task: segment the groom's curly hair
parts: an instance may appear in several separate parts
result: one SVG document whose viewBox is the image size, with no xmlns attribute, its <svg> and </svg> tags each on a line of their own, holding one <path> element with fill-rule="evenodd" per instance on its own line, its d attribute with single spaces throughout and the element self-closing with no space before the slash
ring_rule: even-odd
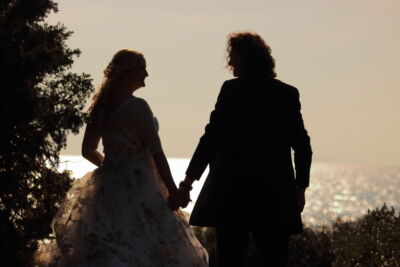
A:
<svg viewBox="0 0 400 267">
<path fill-rule="evenodd" d="M 226 58 L 227 62 L 227 67 L 231 70 L 230 60 L 231 52 L 234 50 L 239 56 L 241 60 L 241 69 L 244 75 L 255 76 L 266 76 L 270 78 L 276 78 L 275 65 L 275 61 L 271 54 L 271 49 L 261 37 L 257 34 L 249 32 L 238 32 L 236 33 L 231 33 L 228 37 L 227 47 L 226 49 L 228 54 Z"/>
</svg>

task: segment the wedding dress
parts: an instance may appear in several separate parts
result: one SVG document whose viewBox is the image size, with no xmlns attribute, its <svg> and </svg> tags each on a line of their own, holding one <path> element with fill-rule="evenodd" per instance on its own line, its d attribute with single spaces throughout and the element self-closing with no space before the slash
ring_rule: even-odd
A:
<svg viewBox="0 0 400 267">
<path fill-rule="evenodd" d="M 47 245 L 43 244 L 37 254 L 37 261 L 45 266 L 68 266 L 153 267 L 208 267 L 208 255 L 193 233 L 182 211 L 172 211 L 166 203 L 168 193 L 158 173 L 151 154 L 161 149 L 158 136 L 151 111 L 146 102 L 138 98 L 131 98 L 109 115 L 106 128 L 102 134 L 105 158 L 103 163 L 100 167 L 77 180 L 68 192 L 53 221 L 55 239 Z"/>
</svg>

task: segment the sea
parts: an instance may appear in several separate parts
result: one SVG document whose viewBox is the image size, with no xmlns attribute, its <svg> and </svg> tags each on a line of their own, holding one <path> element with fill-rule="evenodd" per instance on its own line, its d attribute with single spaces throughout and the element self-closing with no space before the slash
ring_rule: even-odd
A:
<svg viewBox="0 0 400 267">
<path fill-rule="evenodd" d="M 310 185 L 306 192 L 306 205 L 302 214 L 303 220 L 306 226 L 316 226 L 329 225 L 338 218 L 345 220 L 354 220 L 365 214 L 370 210 L 380 207 L 385 203 L 389 207 L 394 207 L 397 214 L 400 210 L 400 166 L 388 166 L 355 164 L 321 163 L 312 163 L 310 179 Z M 60 158 L 59 170 L 69 170 L 76 179 L 78 179 L 88 172 L 93 170 L 97 167 L 80 156 L 72 155 L 62 155 Z M 190 159 L 182 158 L 169 158 L 168 160 L 174 179 L 177 185 L 185 176 L 185 171 L 189 163 Z M 191 194 L 192 202 L 183 210 L 190 214 L 209 170 L 207 169 L 200 180 L 195 182 Z"/>
</svg>

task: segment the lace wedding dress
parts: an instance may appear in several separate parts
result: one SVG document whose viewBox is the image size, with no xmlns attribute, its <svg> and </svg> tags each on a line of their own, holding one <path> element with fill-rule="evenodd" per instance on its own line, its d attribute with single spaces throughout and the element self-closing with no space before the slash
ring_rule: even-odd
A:
<svg viewBox="0 0 400 267">
<path fill-rule="evenodd" d="M 133 98 L 123 104 L 109 116 L 106 129 L 102 135 L 105 157 L 103 164 L 92 172 L 77 180 L 68 192 L 53 221 L 55 241 L 40 247 L 37 253 L 37 263 L 44 266 L 98 266 L 170 267 L 174 266 L 189 267 L 208 267 L 208 255 L 193 233 L 184 215 L 180 210 L 172 212 L 166 201 L 168 193 L 157 171 L 151 155 L 161 147 L 155 128 L 151 111 L 144 100 Z"/>
</svg>

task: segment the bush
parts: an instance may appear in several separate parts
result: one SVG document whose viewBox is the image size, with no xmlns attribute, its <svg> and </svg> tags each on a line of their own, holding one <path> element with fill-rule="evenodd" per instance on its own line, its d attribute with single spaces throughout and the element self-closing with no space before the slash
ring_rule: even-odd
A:
<svg viewBox="0 0 400 267">
<path fill-rule="evenodd" d="M 340 220 L 334 223 L 333 228 L 333 236 L 332 240 L 333 252 L 335 256 L 335 260 L 333 266 L 400 266 L 400 215 L 396 215 L 394 208 L 389 209 L 385 204 L 380 208 L 372 211 L 368 210 L 368 214 L 354 222 L 344 222 Z"/>
<path fill-rule="evenodd" d="M 300 234 L 292 236 L 289 243 L 289 266 L 317 266 L 321 267 L 334 266 L 342 267 L 351 266 L 400 266 L 400 214 L 396 214 L 393 206 L 390 210 L 385 204 L 380 208 L 370 211 L 362 217 L 354 221 L 344 221 L 340 219 L 336 220 L 331 226 L 323 226 L 315 228 L 311 228 L 305 227 L 304 231 Z M 194 230 L 197 237 L 209 253 L 210 259 L 210 266 L 215 266 L 215 233 L 213 228 L 203 228 L 195 227 Z M 261 267 L 255 246 L 251 242 L 249 249 L 247 267 Z"/>
<path fill-rule="evenodd" d="M 303 232 L 300 234 L 292 236 L 289 243 L 289 266 L 318 266 L 323 267 L 332 265 L 333 258 L 332 247 L 332 234 L 329 227 L 324 226 L 316 228 L 305 228 Z"/>
<path fill-rule="evenodd" d="M 207 251 L 209 256 L 209 267 L 215 267 L 216 265 L 216 261 L 215 263 L 216 257 L 216 245 L 215 232 L 214 228 L 193 227 L 194 232 L 200 242 Z"/>
</svg>

